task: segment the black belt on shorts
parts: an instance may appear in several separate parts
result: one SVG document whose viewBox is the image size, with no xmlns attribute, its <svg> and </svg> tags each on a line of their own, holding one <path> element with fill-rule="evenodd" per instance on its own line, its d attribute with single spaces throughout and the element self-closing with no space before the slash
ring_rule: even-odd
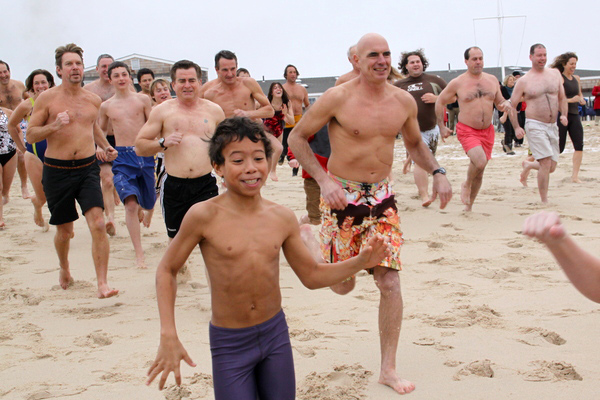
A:
<svg viewBox="0 0 600 400">
<path fill-rule="evenodd" d="M 96 162 L 96 156 L 94 155 L 84 159 L 66 160 L 56 159 L 45 157 L 44 165 L 52 168 L 65 169 L 77 169 L 84 168 L 91 165 Z"/>
</svg>

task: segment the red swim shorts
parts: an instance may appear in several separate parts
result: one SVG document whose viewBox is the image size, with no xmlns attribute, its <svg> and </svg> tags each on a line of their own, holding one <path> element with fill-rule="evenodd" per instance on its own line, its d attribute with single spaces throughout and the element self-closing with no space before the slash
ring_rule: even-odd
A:
<svg viewBox="0 0 600 400">
<path fill-rule="evenodd" d="M 486 154 L 486 158 L 490 160 L 494 143 L 495 135 L 495 131 L 493 125 L 490 124 L 489 128 L 478 130 L 480 129 L 475 129 L 465 124 L 459 122 L 456 126 L 457 137 L 463 148 L 466 153 L 474 147 L 481 146 Z"/>
</svg>

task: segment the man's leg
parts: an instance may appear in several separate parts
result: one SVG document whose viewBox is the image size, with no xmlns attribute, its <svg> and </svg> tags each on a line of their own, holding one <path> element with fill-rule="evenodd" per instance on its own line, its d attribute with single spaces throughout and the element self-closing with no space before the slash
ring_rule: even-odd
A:
<svg viewBox="0 0 600 400">
<path fill-rule="evenodd" d="M 142 269 L 146 269 L 144 253 L 141 242 L 141 235 L 140 222 L 142 222 L 144 215 L 142 210 L 142 220 L 140 220 L 140 207 L 135 196 L 131 195 L 124 200 L 124 204 L 126 213 L 126 225 L 135 251 L 137 267 Z"/>
<path fill-rule="evenodd" d="M 551 157 L 547 157 L 542 159 L 538 160 L 539 164 L 538 177 L 537 175 L 538 184 L 538 188 L 540 195 L 542 203 L 548 203 L 549 174 L 555 170 L 556 166 L 556 162 L 552 161 Z"/>
<path fill-rule="evenodd" d="M 582 161 L 583 155 L 583 151 L 579 151 L 575 150 L 573 156 L 573 167 L 571 180 L 575 183 L 581 183 L 581 182 L 578 177 Z"/>
<path fill-rule="evenodd" d="M 467 153 L 470 159 L 470 163 L 468 168 L 466 181 L 462 184 L 461 199 L 465 207 L 464 211 L 471 211 L 473 204 L 481 186 L 484 171 L 488 161 L 485 152 L 480 145 L 469 150 Z"/>
<path fill-rule="evenodd" d="M 92 254 L 97 277 L 98 291 L 98 298 L 107 298 L 118 294 L 118 290 L 110 288 L 107 282 L 107 275 L 109 255 L 109 243 L 106 234 L 106 229 L 102 212 L 102 208 L 98 207 L 92 207 L 84 213 L 92 238 Z"/>
<path fill-rule="evenodd" d="M 30 194 L 28 190 L 27 181 L 27 171 L 25 163 L 24 155 L 21 151 L 17 150 L 17 169 L 20 179 L 21 183 L 22 199 L 26 199 L 30 198 Z"/>
<path fill-rule="evenodd" d="M 414 180 L 416 185 L 418 189 L 419 195 L 421 198 L 423 207 L 427 207 L 432 203 L 428 190 L 428 172 L 423 169 L 415 164 L 414 167 Z"/>
<path fill-rule="evenodd" d="M 74 233 L 73 226 L 73 222 L 69 222 L 61 225 L 57 225 L 56 233 L 54 239 L 55 248 L 59 259 L 60 272 L 59 275 L 59 283 L 62 288 L 66 290 L 73 281 L 70 272 L 70 268 L 68 259 L 68 255 L 70 246 L 70 241 Z"/>
<path fill-rule="evenodd" d="M 114 188 L 112 168 L 111 164 L 107 163 L 102 163 L 100 166 L 100 173 L 101 183 L 105 212 L 107 218 L 106 225 L 106 231 L 110 236 L 114 236 L 116 233 L 116 227 L 114 221 L 115 200 L 114 195 Z"/>
<path fill-rule="evenodd" d="M 381 267 L 376 267 L 374 271 L 374 276 L 375 282 L 380 291 L 379 320 L 380 341 L 381 353 L 381 370 L 379 379 L 379 383 L 389 386 L 397 392 L 401 394 L 412 392 L 415 388 L 414 384 L 398 377 L 396 369 L 396 357 L 401 326 L 403 313 L 403 304 L 400 286 L 399 274 L 397 270 Z"/>
</svg>

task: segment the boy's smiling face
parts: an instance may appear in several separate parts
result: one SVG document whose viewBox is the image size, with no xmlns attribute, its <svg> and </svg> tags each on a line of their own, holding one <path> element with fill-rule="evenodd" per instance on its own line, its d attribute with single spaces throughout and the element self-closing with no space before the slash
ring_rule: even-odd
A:
<svg viewBox="0 0 600 400">
<path fill-rule="evenodd" d="M 268 172 L 268 164 L 265 152 L 264 144 L 260 141 L 256 143 L 247 138 L 240 141 L 234 141 L 228 144 L 223 148 L 222 153 L 225 160 L 224 165 L 215 165 L 215 170 L 219 176 L 223 177 L 226 183 L 227 189 L 239 194 L 251 196 L 260 193 L 260 188 L 264 185 Z"/>
</svg>

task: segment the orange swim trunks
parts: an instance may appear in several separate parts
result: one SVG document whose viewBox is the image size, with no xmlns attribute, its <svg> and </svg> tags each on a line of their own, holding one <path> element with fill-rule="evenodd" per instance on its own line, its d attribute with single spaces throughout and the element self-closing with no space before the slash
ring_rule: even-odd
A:
<svg viewBox="0 0 600 400">
<path fill-rule="evenodd" d="M 458 122 L 456 126 L 457 138 L 461 144 L 465 152 L 466 153 L 474 147 L 481 146 L 486 154 L 486 158 L 490 160 L 494 143 L 495 135 L 495 131 L 492 123 L 487 129 L 475 129 L 465 124 Z"/>
<path fill-rule="evenodd" d="M 285 128 L 293 128 L 301 118 L 302 116 L 302 114 L 298 115 L 294 115 L 294 123 L 292 124 L 287 124 L 286 122 Z"/>
<path fill-rule="evenodd" d="M 346 180 L 329 174 L 344 190 L 349 205 L 343 210 L 332 209 L 321 199 L 322 225 L 320 233 L 322 255 L 325 261 L 332 263 L 348 259 L 358 254 L 372 236 L 378 233 L 388 238 L 392 248 L 392 252 L 390 256 L 382 261 L 380 266 L 397 270 L 401 270 L 400 250 L 404 241 L 400 226 L 400 219 L 398 214 L 393 191 L 390 184 L 387 180 L 370 184 Z"/>
</svg>

